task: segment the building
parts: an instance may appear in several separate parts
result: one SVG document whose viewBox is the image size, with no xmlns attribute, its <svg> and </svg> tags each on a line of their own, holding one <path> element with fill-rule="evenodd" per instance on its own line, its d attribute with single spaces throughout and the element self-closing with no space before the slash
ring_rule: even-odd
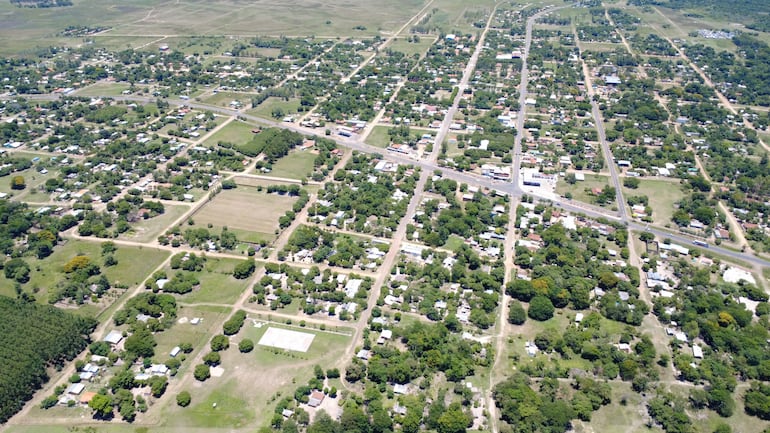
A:
<svg viewBox="0 0 770 433">
<path fill-rule="evenodd" d="M 123 340 L 123 336 L 121 332 L 116 330 L 112 330 L 108 335 L 104 337 L 103 341 L 109 343 L 109 344 L 114 346 L 118 344 Z"/>
<path fill-rule="evenodd" d="M 325 397 L 324 393 L 317 390 L 313 390 L 310 395 L 308 402 L 308 406 L 313 407 L 317 407 L 321 405 Z"/>
</svg>

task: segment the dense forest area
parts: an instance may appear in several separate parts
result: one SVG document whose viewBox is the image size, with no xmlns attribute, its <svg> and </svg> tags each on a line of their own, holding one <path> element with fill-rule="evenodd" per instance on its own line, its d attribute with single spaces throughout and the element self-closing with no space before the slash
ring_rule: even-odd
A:
<svg viewBox="0 0 770 433">
<path fill-rule="evenodd" d="M 46 367 L 60 367 L 84 350 L 88 342 L 88 335 L 95 327 L 97 323 L 94 319 L 71 315 L 56 308 L 22 301 L 0 296 L 0 357 L 4 372 L 0 377 L 0 423 L 4 422 L 20 409 L 32 395 L 48 378 Z"/>
</svg>

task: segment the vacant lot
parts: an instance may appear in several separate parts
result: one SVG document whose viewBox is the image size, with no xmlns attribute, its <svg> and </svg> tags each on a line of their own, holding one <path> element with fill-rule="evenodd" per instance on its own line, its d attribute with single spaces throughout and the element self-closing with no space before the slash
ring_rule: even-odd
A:
<svg viewBox="0 0 770 433">
<path fill-rule="evenodd" d="M 165 213 L 148 219 L 141 219 L 135 223 L 131 224 L 131 229 L 120 236 L 121 238 L 143 242 L 147 242 L 155 239 L 160 235 L 178 218 L 183 215 L 185 211 L 189 210 L 189 206 L 179 205 L 165 205 Z"/>
<path fill-rule="evenodd" d="M 653 211 L 652 217 L 655 223 L 660 225 L 670 223 L 675 208 L 674 204 L 684 197 L 681 187 L 678 183 L 674 182 L 654 180 L 641 180 L 638 189 L 630 189 L 623 186 L 623 194 L 626 199 L 630 196 L 637 196 L 646 195 L 649 199 L 649 204 Z"/>
<path fill-rule="evenodd" d="M 313 171 L 314 163 L 317 153 L 308 150 L 304 151 L 293 151 L 286 156 L 273 163 L 271 172 L 263 174 L 266 176 L 271 176 L 294 179 L 301 179 L 309 177 Z"/>
<path fill-rule="evenodd" d="M 207 104 L 226 107 L 231 106 L 231 103 L 236 102 L 242 107 L 248 105 L 253 94 L 233 92 L 217 92 L 208 97 L 202 99 Z"/>
<path fill-rule="evenodd" d="M 259 105 L 253 109 L 246 111 L 250 114 L 267 119 L 281 118 L 285 116 L 297 114 L 300 106 L 300 100 L 296 98 L 292 98 L 288 100 L 276 97 L 269 97 Z M 274 116 L 274 112 L 281 115 Z"/>
<path fill-rule="evenodd" d="M 248 318 L 244 327 L 237 336 L 231 337 L 231 347 L 222 353 L 222 366 L 225 371 L 222 377 L 209 379 L 202 383 L 196 381 L 189 390 L 193 396 L 192 406 L 182 409 L 169 399 L 162 416 L 167 427 L 237 428 L 247 426 L 262 426 L 270 421 L 275 403 L 272 399 L 276 395 L 292 395 L 295 389 L 311 378 L 313 366 L 317 364 L 327 368 L 334 367 L 349 341 L 349 337 L 318 331 L 293 327 L 286 327 L 272 323 L 256 327 Z M 315 338 L 308 352 L 299 354 L 258 346 L 250 353 L 240 353 L 236 347 L 242 338 L 248 338 L 255 342 L 259 341 L 269 327 L 282 328 L 314 334 Z M 255 384 L 260 384 L 256 393 Z"/>
<path fill-rule="evenodd" d="M 399 38 L 394 40 L 389 47 L 390 48 L 395 51 L 399 51 L 410 57 L 415 54 L 422 54 L 426 52 L 435 40 L 429 36 L 425 36 L 420 38 L 418 42 L 410 42 L 405 38 Z"/>
<path fill-rule="evenodd" d="M 237 146 L 242 146 L 252 140 L 254 133 L 251 131 L 258 127 L 239 121 L 233 121 L 228 124 L 211 136 L 205 143 L 206 146 L 213 146 L 220 142 L 224 142 L 231 143 Z"/>
<path fill-rule="evenodd" d="M 573 199 L 587 203 L 594 203 L 594 198 L 590 191 L 594 188 L 602 189 L 609 184 L 609 177 L 600 175 L 585 173 L 585 181 L 579 181 L 572 185 L 560 178 L 557 184 L 556 189 L 557 194 L 564 196 L 568 192 L 572 194 Z"/>
<path fill-rule="evenodd" d="M 262 240 L 271 241 L 275 236 L 275 231 L 278 227 L 278 218 L 291 208 L 296 198 L 261 192 L 256 188 L 240 185 L 237 189 L 224 190 L 194 215 L 193 219 L 198 227 L 226 227 L 235 232 L 239 240 L 247 242 L 258 242 Z"/>
<path fill-rule="evenodd" d="M 97 83 L 77 91 L 74 95 L 81 96 L 118 96 L 130 88 L 130 85 L 126 83 Z"/>
</svg>

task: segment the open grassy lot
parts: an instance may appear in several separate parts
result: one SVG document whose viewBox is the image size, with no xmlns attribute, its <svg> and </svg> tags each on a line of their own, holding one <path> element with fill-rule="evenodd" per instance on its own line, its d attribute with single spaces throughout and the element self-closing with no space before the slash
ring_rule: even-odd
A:
<svg viewBox="0 0 770 433">
<path fill-rule="evenodd" d="M 375 126 L 365 140 L 367 144 L 383 148 L 384 149 L 391 143 L 390 136 L 387 134 L 391 127 L 383 126 Z"/>
<path fill-rule="evenodd" d="M 99 82 L 81 89 L 74 93 L 77 96 L 118 96 L 122 94 L 122 92 L 129 89 L 130 85 L 126 83 L 113 83 Z"/>
<path fill-rule="evenodd" d="M 143 242 L 147 242 L 155 239 L 169 227 L 171 223 L 184 214 L 190 207 L 181 205 L 165 205 L 165 213 L 146 220 L 142 219 L 137 222 L 132 224 L 130 230 L 120 236 L 121 238 Z"/>
<path fill-rule="evenodd" d="M 280 117 L 297 114 L 300 106 L 300 100 L 296 98 L 292 98 L 288 100 L 284 100 L 283 98 L 275 97 L 269 97 L 256 107 L 246 111 L 247 113 L 267 119 L 274 119 L 273 112 L 275 110 L 280 110 L 282 114 Z"/>
<path fill-rule="evenodd" d="M 18 201 L 33 202 L 46 202 L 50 199 L 47 193 L 38 191 L 38 187 L 44 184 L 46 180 L 57 177 L 58 173 L 54 170 L 50 170 L 47 174 L 40 174 L 34 166 L 27 169 L 13 173 L 4 177 L 0 177 L 0 191 L 8 194 Z M 16 176 L 22 176 L 26 184 L 26 188 L 22 190 L 13 190 L 11 187 L 11 180 Z M 44 156 L 40 159 L 47 159 Z"/>
<path fill-rule="evenodd" d="M 310 151 L 298 151 L 294 150 L 273 164 L 271 172 L 263 174 L 266 176 L 270 176 L 295 179 L 301 179 L 309 177 L 313 171 L 314 163 L 317 153 Z"/>
<path fill-rule="evenodd" d="M 168 257 L 168 252 L 149 248 L 118 246 L 115 256 L 118 262 L 116 266 L 104 267 L 101 255 L 101 241 L 95 242 L 70 240 L 65 243 L 56 247 L 54 253 L 49 257 L 41 261 L 33 257 L 24 258 L 31 268 L 30 281 L 23 285 L 24 290 L 35 293 L 37 300 L 42 303 L 47 303 L 49 291 L 58 282 L 65 279 L 63 265 L 77 255 L 84 255 L 100 265 L 102 271 L 112 283 L 118 283 L 134 286 L 143 282 L 146 277 L 161 263 Z M 0 275 L 0 294 L 15 296 L 14 283 Z M 95 314 L 108 305 L 88 306 L 80 307 L 86 312 Z"/>
<path fill-rule="evenodd" d="M 269 327 L 287 328 L 281 325 L 269 324 L 258 328 L 248 319 L 240 333 L 231 339 L 231 347 L 222 353 L 222 366 L 225 370 L 224 375 L 218 378 L 213 377 L 202 383 L 196 381 L 189 390 L 194 397 L 190 408 L 181 408 L 169 401 L 163 411 L 164 424 L 169 427 L 239 428 L 246 425 L 255 426 L 267 425 L 273 415 L 274 395 L 291 395 L 296 388 L 306 382 L 312 375 L 312 367 L 317 364 L 330 369 L 339 358 L 349 341 L 349 337 L 320 331 L 301 329 L 295 326 L 287 329 L 315 334 L 314 340 L 307 353 L 280 351 L 257 345 L 251 353 L 240 353 L 236 347 L 241 338 L 249 338 L 256 344 Z"/>
<path fill-rule="evenodd" d="M 220 142 L 228 142 L 240 146 L 250 142 L 254 133 L 250 132 L 255 128 L 255 126 L 239 121 L 234 121 L 229 123 L 206 140 L 205 145 L 211 147 Z"/>
<path fill-rule="evenodd" d="M 571 185 L 562 179 L 560 179 L 556 186 L 556 193 L 562 196 L 568 192 L 572 194 L 573 199 L 587 203 L 593 203 L 593 197 L 590 191 L 594 188 L 602 189 L 607 185 L 609 185 L 609 177 L 600 175 L 585 173 L 585 181 L 579 181 Z"/>
<path fill-rule="evenodd" d="M 655 223 L 661 225 L 671 222 L 671 218 L 675 209 L 674 204 L 684 197 L 681 187 L 678 183 L 674 182 L 654 180 L 640 180 L 639 188 L 635 189 L 623 188 L 624 197 L 646 195 L 649 199 L 649 204 L 653 211 L 652 217 Z"/>
<path fill-rule="evenodd" d="M 219 228 L 226 226 L 235 232 L 239 240 L 249 242 L 270 241 L 275 237 L 274 233 L 278 226 L 278 218 L 290 209 L 296 198 L 292 198 L 275 194 L 269 194 L 259 191 L 255 187 L 241 186 L 235 189 L 224 190 L 197 212 L 193 217 L 196 227 L 208 227 L 208 225 Z"/>
<path fill-rule="evenodd" d="M 188 355 L 188 359 L 195 356 L 197 351 L 208 349 L 208 342 L 211 336 L 222 332 L 221 324 L 230 316 L 231 308 L 212 306 L 204 306 L 190 307 L 180 304 L 177 311 L 177 322 L 170 329 L 156 334 L 156 340 L 158 344 L 155 348 L 156 358 L 162 361 L 168 359 L 171 349 L 183 342 L 188 342 L 192 344 L 194 351 Z M 201 322 L 197 325 L 193 325 L 188 321 L 194 318 L 202 318 Z M 183 364 L 183 369 L 189 367 L 189 361 Z M 184 374 L 184 370 L 180 370 L 179 375 Z M 178 323 L 179 319 L 187 323 Z"/>
<path fill-rule="evenodd" d="M 420 38 L 419 42 L 410 42 L 405 38 L 398 38 L 393 41 L 389 47 L 390 48 L 395 51 L 399 51 L 410 57 L 415 54 L 422 54 L 426 52 L 433 43 L 434 39 L 428 36 Z"/>
<path fill-rule="evenodd" d="M 230 106 L 231 102 L 236 101 L 240 103 L 240 106 L 247 106 L 250 102 L 251 94 L 246 93 L 232 92 L 221 91 L 204 98 L 202 101 L 208 104 L 226 107 Z"/>
<path fill-rule="evenodd" d="M 205 266 L 203 270 L 199 272 L 197 276 L 200 281 L 200 287 L 187 294 L 179 296 L 180 301 L 186 304 L 207 303 L 232 304 L 236 301 L 247 287 L 249 282 L 248 279 L 241 280 L 235 279 L 232 275 L 233 270 L 240 260 L 232 259 L 208 258 Z"/>
</svg>

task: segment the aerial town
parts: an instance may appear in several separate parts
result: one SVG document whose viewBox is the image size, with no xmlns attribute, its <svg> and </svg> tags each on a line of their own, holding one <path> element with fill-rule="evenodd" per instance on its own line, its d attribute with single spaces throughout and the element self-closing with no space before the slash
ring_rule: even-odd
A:
<svg viewBox="0 0 770 433">
<path fill-rule="evenodd" d="M 537 0 L 411 0 L 343 2 L 183 1 L 9 0 L 0 11 L 0 243 L 6 255 L 0 262 L 0 433 L 128 432 L 391 433 L 562 433 L 567 432 L 770 433 L 770 3 L 760 0 L 726 3 L 709 0 Z"/>
</svg>

